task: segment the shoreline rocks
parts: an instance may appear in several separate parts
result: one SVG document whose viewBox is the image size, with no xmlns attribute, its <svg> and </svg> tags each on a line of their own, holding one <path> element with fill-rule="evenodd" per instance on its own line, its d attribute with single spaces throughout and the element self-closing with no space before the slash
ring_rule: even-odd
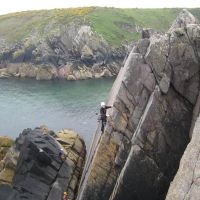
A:
<svg viewBox="0 0 200 200">
<path fill-rule="evenodd" d="M 11 47 L 0 49 L 0 78 L 18 77 L 19 78 L 34 78 L 37 80 L 50 80 L 56 78 L 70 80 L 82 80 L 92 78 L 97 78 L 107 76 L 114 76 L 118 74 L 124 59 L 128 50 L 128 46 L 122 45 L 118 48 L 110 46 L 102 37 L 92 30 L 91 26 L 72 22 L 65 26 L 60 27 L 57 33 L 48 35 L 42 40 L 38 39 L 38 40 L 31 38 L 34 36 L 30 35 L 25 41 L 21 41 L 17 44 L 15 44 Z"/>
<path fill-rule="evenodd" d="M 6 197 L 5 199 L 21 200 L 22 198 L 30 199 L 47 200 L 61 199 L 64 191 L 67 192 L 70 199 L 74 200 L 77 194 L 80 179 L 82 172 L 86 154 L 86 148 L 82 139 L 75 132 L 68 130 L 63 130 L 57 133 L 48 130 L 46 126 L 32 130 L 30 129 L 25 129 L 15 141 L 15 145 L 11 147 L 5 156 L 5 158 L 12 160 L 12 156 L 11 151 L 18 155 L 16 161 L 17 161 L 15 165 L 13 165 L 13 169 L 11 176 L 10 188 L 4 185 L 5 183 L 0 184 L 0 189 L 1 195 Z M 5 195 L 7 190 L 10 190 L 9 194 Z M 7 167 L 6 163 L 2 172 Z"/>
<path fill-rule="evenodd" d="M 14 143 L 14 141 L 13 140 L 9 138 L 4 136 L 0 136 L 0 184 L 4 183 L 9 184 L 11 183 L 14 172 L 12 169 L 12 167 L 11 162 L 7 159 L 6 155 L 8 154 L 9 150 Z"/>
<path fill-rule="evenodd" d="M 98 127 L 86 165 L 85 162 L 85 145 L 78 135 L 68 130 L 62 130 L 57 133 L 50 131 L 45 127 L 24 130 L 20 137 L 16 140 L 15 147 L 19 152 L 17 165 L 13 165 L 16 171 L 11 184 L 13 188 L 6 186 L 0 186 L 0 191 L 4 197 L 9 190 L 8 200 L 12 199 L 19 200 L 23 197 L 29 199 L 48 200 L 61 199 L 63 191 L 68 191 L 70 199 L 77 200 L 134 200 L 161 200 L 165 199 L 170 200 L 198 199 L 199 195 L 199 130 L 200 119 L 196 119 L 196 124 L 191 121 L 199 116 L 199 103 L 197 99 L 199 95 L 200 81 L 199 73 L 200 69 L 200 26 L 187 10 L 182 11 L 166 34 L 153 33 L 150 29 L 143 33 L 143 39 L 135 43 L 123 67 L 120 71 L 111 91 L 107 104 L 114 106 L 108 111 L 109 117 L 103 134 L 98 132 Z M 85 66 L 75 68 L 71 64 L 59 69 L 56 75 L 73 80 L 79 79 L 90 78 L 89 69 Z M 94 49 L 87 43 L 81 42 L 81 59 L 88 62 L 95 58 Z M 88 27 L 81 27 L 75 42 L 80 41 L 80 37 L 85 41 L 92 33 Z M 103 76 L 109 76 L 111 71 L 96 65 L 92 67 L 97 73 Z M 49 41 L 55 44 L 60 40 Z M 42 79 L 46 76 L 42 70 Z M 12 146 L 4 158 L 5 159 L 12 148 Z M 85 169 L 81 179 L 84 163 Z M 14 67 L 10 69 L 14 75 Z M 169 189 L 171 180 L 175 177 Z M 189 144 L 190 136 L 193 138 Z M 179 161 L 181 160 L 180 166 L 178 171 Z M 51 76 L 47 73 L 47 79 Z"/>
<path fill-rule="evenodd" d="M 89 68 L 85 66 L 81 67 L 77 69 L 73 69 L 73 67 L 69 65 L 64 66 L 57 69 L 56 67 L 52 66 L 44 66 L 29 64 L 21 63 L 18 63 L 14 64 L 8 64 L 6 68 L 4 68 L 0 69 L 0 79 L 11 78 L 13 77 L 18 78 L 33 78 L 37 80 L 51 80 L 55 79 L 72 80 L 81 80 L 97 78 L 110 77 L 116 76 L 119 70 L 117 66 L 110 66 L 110 70 L 108 67 L 101 67 Z M 111 70 L 112 68 L 115 70 Z"/>
</svg>

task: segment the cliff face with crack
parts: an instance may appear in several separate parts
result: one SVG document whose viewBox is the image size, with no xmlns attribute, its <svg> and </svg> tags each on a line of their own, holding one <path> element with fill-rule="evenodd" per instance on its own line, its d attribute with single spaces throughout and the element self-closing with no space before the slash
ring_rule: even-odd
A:
<svg viewBox="0 0 200 200">
<path fill-rule="evenodd" d="M 179 169 L 175 177 L 175 178 L 171 184 L 167 195 L 166 200 L 195 200 L 199 199 L 200 193 L 199 186 L 199 182 L 200 170 L 199 172 L 200 166 L 200 135 L 199 137 L 200 129 L 200 118 L 198 118 L 195 125 L 191 141 L 187 147 L 183 156 L 180 163 Z"/>
<path fill-rule="evenodd" d="M 77 191 L 85 159 L 86 150 L 84 142 L 77 134 L 72 131 L 67 130 L 63 130 L 55 134 L 53 131 L 47 131 L 47 129 L 41 128 L 37 128 L 33 130 L 29 129 L 25 129 L 16 140 L 15 144 L 8 151 L 3 160 L 2 172 L 0 174 L 0 180 L 2 180 L 3 172 L 11 171 L 12 175 L 8 181 L 0 181 L 0 194 L 1 198 L 11 200 L 25 199 L 34 200 L 46 200 L 61 199 L 64 191 L 67 191 L 69 199 L 76 199 Z"/>
<path fill-rule="evenodd" d="M 196 104 L 197 98 L 199 91 L 199 73 L 200 61 L 199 57 L 200 49 L 200 27 L 195 19 L 187 10 L 183 10 L 179 15 L 167 33 L 163 35 L 155 34 L 143 34 L 149 37 L 139 40 L 132 50 L 124 66 L 121 70 L 111 92 L 111 96 L 108 103 L 115 105 L 112 109 L 105 129 L 105 133 L 95 142 L 96 146 L 93 150 L 93 154 L 86 164 L 79 192 L 78 200 L 120 200 L 124 199 L 129 200 L 160 200 L 165 198 L 169 185 L 173 178 L 178 168 L 179 162 L 189 140 L 189 133 L 193 116 L 193 110 Z"/>
</svg>

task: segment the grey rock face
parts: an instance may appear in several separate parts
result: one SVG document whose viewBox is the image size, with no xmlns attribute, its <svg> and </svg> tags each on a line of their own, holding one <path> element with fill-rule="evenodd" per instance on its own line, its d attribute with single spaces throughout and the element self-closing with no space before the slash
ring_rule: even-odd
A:
<svg viewBox="0 0 200 200">
<path fill-rule="evenodd" d="M 198 71 L 199 73 L 199 63 L 198 46 L 195 41 L 200 35 L 199 29 L 199 25 L 195 25 L 192 29 L 194 32 L 198 32 L 198 34 L 192 34 L 191 27 L 190 25 L 181 29 L 183 35 L 177 35 L 177 28 L 169 35 L 160 36 L 152 37 L 150 40 L 150 44 L 147 53 L 145 57 L 146 62 L 151 66 L 157 81 L 162 87 L 163 85 L 163 80 L 166 80 L 166 77 L 168 77 L 168 83 L 170 79 L 170 82 L 175 89 L 189 101 L 193 104 L 195 104 L 198 92 L 199 78 Z"/>
<path fill-rule="evenodd" d="M 168 90 L 170 86 L 170 79 L 165 75 L 164 75 L 161 80 L 159 84 L 159 87 L 161 91 L 165 94 L 167 94 Z"/>
<path fill-rule="evenodd" d="M 166 199 L 167 200 L 198 200 L 200 196 L 199 180 L 200 158 L 199 154 L 200 150 L 200 139 L 199 135 L 200 131 L 200 118 L 198 118 L 195 124 L 193 133 L 191 141 L 187 147 L 183 156 L 180 163 L 179 169 L 173 181 L 170 186 Z"/>
<path fill-rule="evenodd" d="M 16 147 L 20 152 L 12 183 L 12 190 L 9 194 L 5 195 L 6 191 L 8 188 L 4 186 L 0 186 L 0 192 L 4 195 L 6 200 L 19 200 L 23 199 L 36 200 L 48 200 L 61 199 L 64 191 L 68 191 L 68 197 L 75 200 L 76 192 L 80 178 L 84 161 L 85 155 L 85 146 L 81 139 L 72 133 L 59 133 L 58 135 L 54 134 L 54 137 L 48 134 L 45 134 L 43 128 L 37 128 L 33 130 L 29 129 L 24 130 L 23 132 L 16 141 Z M 65 149 L 65 144 L 68 140 L 68 148 Z M 59 144 L 60 141 L 63 145 Z"/>
<path fill-rule="evenodd" d="M 108 102 L 115 106 L 109 112 L 110 116 L 104 133 L 100 140 L 91 163 L 87 163 L 88 169 L 87 175 L 81 187 L 81 193 L 78 197 L 78 200 L 98 200 L 102 199 L 109 200 L 161 200 L 165 198 L 169 185 L 173 178 L 178 168 L 179 162 L 189 140 L 189 134 L 193 113 L 193 109 L 196 103 L 199 90 L 199 76 L 200 64 L 199 59 L 200 47 L 197 43 L 199 36 L 199 25 L 193 23 L 193 17 L 188 11 L 184 11 L 177 19 L 181 17 L 186 22 L 184 27 L 182 26 L 177 27 L 174 23 L 168 34 L 163 35 L 155 34 L 149 38 L 138 41 L 133 48 L 129 56 L 114 85 L 119 87 L 113 87 L 112 94 Z"/>
<path fill-rule="evenodd" d="M 169 91 L 167 96 L 161 94 L 158 88 L 152 93 L 143 115 L 132 139 L 132 147 L 125 165 L 121 173 L 117 184 L 111 199 L 115 199 L 119 200 L 124 198 L 127 199 L 164 199 L 166 190 L 178 167 L 178 161 L 181 157 L 189 138 L 188 134 L 191 120 L 191 107 L 184 104 L 175 92 L 171 88 Z M 181 127 L 176 125 L 181 121 Z"/>
<path fill-rule="evenodd" d="M 196 18 L 188 11 L 185 9 L 183 9 L 182 12 L 181 12 L 173 23 L 170 29 L 169 28 L 169 32 L 173 32 L 174 30 L 175 29 L 180 28 L 184 28 L 186 26 L 190 24 L 197 24 L 198 22 Z"/>
</svg>

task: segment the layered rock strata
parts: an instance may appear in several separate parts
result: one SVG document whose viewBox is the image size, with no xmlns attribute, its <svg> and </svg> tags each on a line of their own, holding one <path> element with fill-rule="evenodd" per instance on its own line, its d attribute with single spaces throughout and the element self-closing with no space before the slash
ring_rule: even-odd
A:
<svg viewBox="0 0 200 200">
<path fill-rule="evenodd" d="M 94 153 L 93 158 L 90 162 L 90 166 L 80 188 L 81 192 L 77 199 L 80 200 L 120 200 L 124 199 L 129 200 L 160 200 L 165 198 L 169 185 L 173 178 L 178 168 L 179 162 L 189 140 L 189 135 L 194 107 L 196 102 L 199 91 L 199 73 L 200 61 L 199 57 L 200 49 L 200 27 L 195 19 L 187 10 L 183 10 L 177 18 L 170 29 L 166 34 L 162 35 L 155 33 L 149 38 L 150 34 L 137 42 L 133 48 L 125 64 L 124 68 L 119 74 L 123 79 L 117 79 L 115 85 L 119 85 L 117 92 L 115 86 L 111 92 L 117 94 L 108 101 L 115 106 L 111 110 L 104 134 L 101 137 Z"/>
<path fill-rule="evenodd" d="M 52 131 L 48 131 L 43 128 L 37 128 L 33 130 L 29 129 L 25 129 L 16 140 L 15 145 L 15 149 L 19 151 L 19 155 L 15 169 L 15 173 L 11 184 L 12 188 L 5 185 L 0 185 L 0 191 L 1 195 L 6 197 L 4 199 L 15 200 L 19 199 L 42 200 L 61 199 L 64 191 L 67 191 L 69 199 L 75 199 L 85 158 L 86 151 L 84 142 L 77 134 L 72 131 L 65 130 L 61 131 L 56 134 Z M 6 191 L 10 191 L 9 194 L 6 195 Z"/>
<path fill-rule="evenodd" d="M 34 78 L 37 80 L 49 80 L 58 78 L 68 80 L 78 80 L 111 76 L 115 76 L 119 71 L 127 51 L 127 47 L 122 45 L 120 48 L 113 48 L 99 35 L 92 30 L 91 26 L 72 22 L 65 26 L 61 26 L 57 33 L 49 35 L 45 39 L 41 40 L 40 39 L 36 40 L 31 34 L 30 37 L 16 45 L 9 47 L 2 45 L 0 49 L 0 78 L 7 78 L 11 77 L 24 78 Z"/>
<path fill-rule="evenodd" d="M 0 184 L 10 184 L 12 180 L 12 178 L 14 174 L 14 170 L 11 157 L 9 156 L 5 156 L 9 154 L 8 152 L 10 152 L 10 149 L 14 142 L 13 140 L 7 137 L 1 136 L 0 137 Z"/>
</svg>

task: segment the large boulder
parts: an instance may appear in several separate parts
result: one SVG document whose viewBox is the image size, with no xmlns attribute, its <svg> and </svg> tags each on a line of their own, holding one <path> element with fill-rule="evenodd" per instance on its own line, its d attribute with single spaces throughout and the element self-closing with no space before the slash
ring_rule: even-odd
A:
<svg viewBox="0 0 200 200">
<path fill-rule="evenodd" d="M 7 65 L 7 72 L 12 75 L 18 74 L 19 70 L 19 66 L 21 65 L 18 64 L 10 63 L 8 64 Z"/>
<path fill-rule="evenodd" d="M 26 77 L 31 78 L 35 78 L 37 73 L 37 69 L 39 69 L 35 66 L 30 64 L 22 64 L 19 68 L 18 76 L 19 74 L 19 76 L 24 78 Z"/>
<path fill-rule="evenodd" d="M 11 146 L 13 145 L 14 141 L 11 139 L 7 137 L 1 136 L 0 139 L 0 185 L 3 184 L 10 184 L 14 175 L 15 168 L 12 161 L 13 161 L 12 159 L 14 154 L 10 154 L 12 148 Z"/>
<path fill-rule="evenodd" d="M 12 159 L 8 159 L 12 157 L 14 156 L 10 154 L 12 147 L 11 146 L 13 145 L 14 141 L 8 137 L 0 136 L 0 184 L 10 184 L 14 175 L 14 169 Z M 8 157 L 9 153 L 10 155 Z"/>
<path fill-rule="evenodd" d="M 19 156 L 19 150 L 15 147 L 17 146 L 13 145 L 8 150 L 4 158 L 0 163 L 1 167 L 0 174 L 0 184 L 11 184 L 15 173 L 17 163 Z"/>
<path fill-rule="evenodd" d="M 0 78 L 8 78 L 12 76 L 11 74 L 7 72 L 7 68 L 2 68 L 4 69 L 0 69 Z"/>
<path fill-rule="evenodd" d="M 10 138 L 6 136 L 0 136 L 0 161 L 3 159 L 8 150 L 12 145 L 13 144 L 13 140 Z"/>
<path fill-rule="evenodd" d="M 47 66 L 49 67 L 41 66 L 43 67 L 39 67 L 36 74 L 36 80 L 51 80 L 57 77 L 57 71 L 55 67 Z"/>
<path fill-rule="evenodd" d="M 35 199 L 42 200 L 46 200 L 61 199 L 64 191 L 67 191 L 69 199 L 75 199 L 77 190 L 78 187 L 86 153 L 85 145 L 82 139 L 78 135 L 78 134 L 72 131 L 64 130 L 57 134 L 52 131 L 48 131 L 47 127 L 41 127 L 33 130 L 29 129 L 25 129 L 16 140 L 15 147 L 19 152 L 19 156 L 17 160 L 17 166 L 15 166 L 15 173 L 11 184 L 13 188 L 7 195 L 5 199 L 20 200 L 24 198 L 31 200 Z M 0 186 L 0 191 L 3 195 L 8 188 L 9 187 Z"/>
</svg>

